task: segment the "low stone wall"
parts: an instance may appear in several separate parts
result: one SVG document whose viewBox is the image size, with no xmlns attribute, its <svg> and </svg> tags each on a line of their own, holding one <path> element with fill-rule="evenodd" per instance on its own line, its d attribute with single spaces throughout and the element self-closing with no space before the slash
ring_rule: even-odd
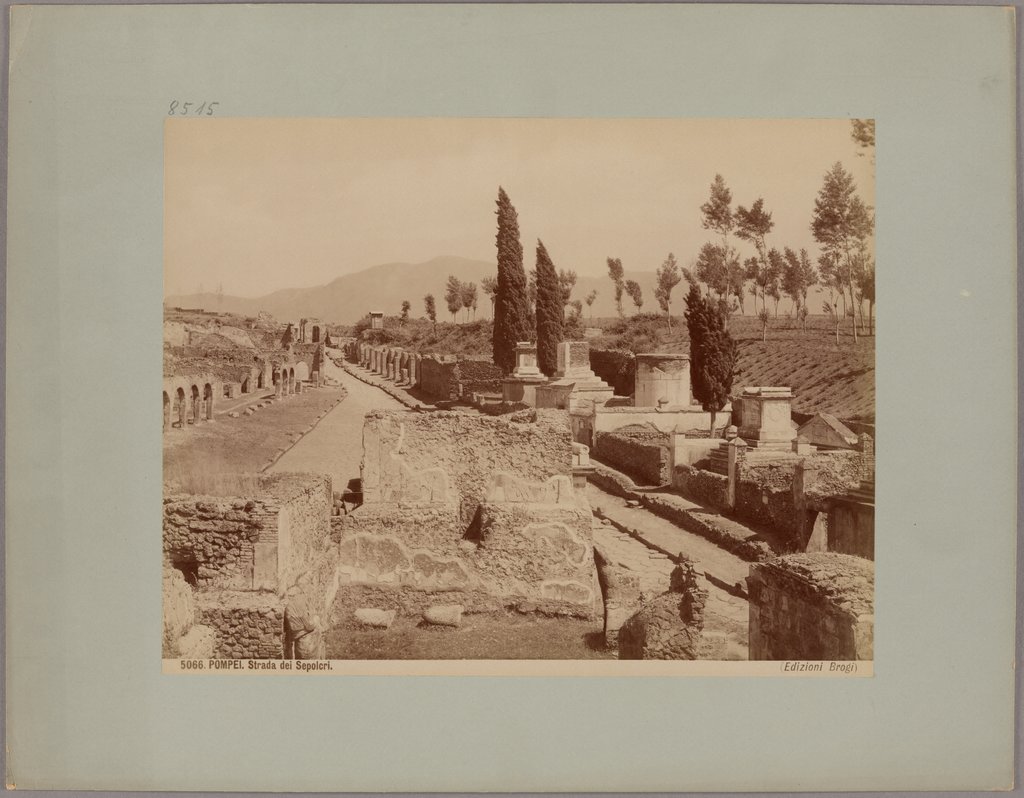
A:
<svg viewBox="0 0 1024 798">
<path fill-rule="evenodd" d="M 199 593 L 197 597 L 199 611 L 203 624 L 212 628 L 216 636 L 216 657 L 223 658 L 282 659 L 285 655 L 284 604 L 275 594 L 245 592 L 219 591 Z"/>
<path fill-rule="evenodd" d="M 434 356 L 426 356 L 420 361 L 419 388 L 426 394 L 432 397 L 443 400 L 453 400 L 459 398 L 459 376 L 457 372 L 457 361 L 445 359 Z"/>
<path fill-rule="evenodd" d="M 641 484 L 648 485 L 664 485 L 671 482 L 670 463 L 670 455 L 667 436 L 658 430 L 646 427 L 627 427 L 611 432 L 598 432 L 595 436 L 595 455 L 601 460 L 631 476 Z"/>
<path fill-rule="evenodd" d="M 873 624 L 874 564 L 868 560 L 848 555 L 824 552 L 785 555 L 769 562 L 752 565 L 747 582 L 750 600 L 749 625 L 750 660 L 869 660 L 873 658 Z"/>
<path fill-rule="evenodd" d="M 720 474 L 692 466 L 678 465 L 674 468 L 673 477 L 673 486 L 682 495 L 697 503 L 720 511 L 726 508 L 727 504 L 726 498 L 728 483 L 727 477 Z"/>
<path fill-rule="evenodd" d="M 590 348 L 589 353 L 591 370 L 600 378 L 613 387 L 616 396 L 631 396 L 634 391 L 636 366 L 634 353 L 623 350 L 605 350 Z"/>
</svg>

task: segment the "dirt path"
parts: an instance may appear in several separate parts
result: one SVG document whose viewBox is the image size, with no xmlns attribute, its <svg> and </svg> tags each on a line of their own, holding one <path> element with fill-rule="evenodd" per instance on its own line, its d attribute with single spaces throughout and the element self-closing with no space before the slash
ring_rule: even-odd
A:
<svg viewBox="0 0 1024 798">
<path fill-rule="evenodd" d="M 365 413 L 373 409 L 405 410 L 400 403 L 379 389 L 361 382 L 339 369 L 331 375 L 340 382 L 347 392 L 347 397 L 323 417 L 318 424 L 269 468 L 267 472 L 294 471 L 328 473 L 332 476 L 333 488 L 337 493 L 343 490 L 350 479 L 359 477 L 362 454 L 362 430 Z"/>
</svg>

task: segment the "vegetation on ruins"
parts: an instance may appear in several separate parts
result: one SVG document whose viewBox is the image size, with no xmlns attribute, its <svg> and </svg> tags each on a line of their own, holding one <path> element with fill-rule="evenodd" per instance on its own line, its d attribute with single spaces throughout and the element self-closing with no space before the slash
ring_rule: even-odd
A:
<svg viewBox="0 0 1024 798">
<path fill-rule="evenodd" d="M 667 258 L 658 269 L 656 273 L 657 281 L 655 296 L 662 310 L 666 315 L 668 326 L 671 330 L 671 317 L 670 308 L 672 291 L 682 278 L 674 254 L 669 253 Z"/>
<path fill-rule="evenodd" d="M 635 305 L 637 314 L 639 314 L 644 302 L 640 285 L 635 280 L 627 280 L 625 283 L 625 290 Z"/>
<path fill-rule="evenodd" d="M 435 332 L 437 327 L 436 318 L 436 304 L 434 296 L 431 294 L 427 294 L 424 298 L 424 304 L 426 316 L 431 321 Z"/>
<path fill-rule="evenodd" d="M 293 342 L 292 324 L 288 323 L 285 331 L 282 337 L 281 342 L 281 347 L 286 347 L 292 344 Z"/>
<path fill-rule="evenodd" d="M 710 298 L 702 295 L 698 286 L 692 283 L 686 301 L 687 309 L 685 314 L 690 342 L 691 385 L 694 398 L 710 416 L 710 428 L 713 436 L 716 415 L 729 399 L 736 370 L 738 355 L 737 347 L 725 324 L 726 315 L 722 308 Z"/>
<path fill-rule="evenodd" d="M 517 342 L 531 339 L 526 275 L 523 264 L 523 251 L 520 239 L 517 213 L 504 189 L 499 187 L 497 203 L 497 287 L 495 292 L 492 349 L 493 362 L 507 374 L 515 368 L 516 357 L 515 350 Z"/>
<path fill-rule="evenodd" d="M 597 290 L 591 290 L 584 299 L 586 303 L 590 312 L 590 318 L 593 319 L 593 312 L 592 307 L 598 295 Z"/>
<path fill-rule="evenodd" d="M 536 252 L 537 262 L 537 299 L 536 308 L 537 328 L 538 366 L 541 372 L 550 377 L 555 373 L 557 366 L 557 347 L 563 336 L 564 307 L 562 303 L 563 294 L 554 265 L 543 243 L 539 239 Z"/>
<path fill-rule="evenodd" d="M 824 177 L 823 184 L 815 201 L 811 231 L 823 250 L 820 263 L 827 264 L 831 280 L 844 298 L 844 305 L 849 298 L 853 337 L 857 340 L 857 313 L 858 301 L 856 295 L 857 275 L 859 270 L 864 269 L 869 257 L 869 241 L 875 224 L 870 211 L 857 194 L 853 176 L 845 170 L 840 162 L 836 162 L 832 168 Z"/>
<path fill-rule="evenodd" d="M 407 300 L 403 300 L 401 307 L 401 314 L 400 319 L 403 324 L 407 321 L 409 317 L 409 313 L 411 309 L 411 303 Z"/>
<path fill-rule="evenodd" d="M 621 260 L 617 258 L 614 259 L 609 257 L 607 261 L 609 276 L 613 283 L 616 308 L 619 316 L 624 317 L 622 301 L 624 290 L 624 269 Z"/>
</svg>

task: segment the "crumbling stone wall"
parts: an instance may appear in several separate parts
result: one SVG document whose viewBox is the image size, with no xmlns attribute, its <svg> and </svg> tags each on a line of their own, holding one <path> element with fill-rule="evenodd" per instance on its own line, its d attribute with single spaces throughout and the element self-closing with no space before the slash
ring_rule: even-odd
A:
<svg viewBox="0 0 1024 798">
<path fill-rule="evenodd" d="M 589 352 L 590 366 L 592 371 L 601 379 L 613 387 L 616 396 L 628 396 L 634 393 L 636 364 L 633 353 L 623 350 L 606 350 L 590 348 Z"/>
<path fill-rule="evenodd" d="M 621 626 L 618 636 L 619 659 L 671 659 L 676 660 L 721 659 L 724 651 L 724 639 L 704 635 L 704 612 L 709 592 L 700 583 L 691 563 L 687 561 L 676 566 L 670 576 L 669 590 L 645 604 Z"/>
<path fill-rule="evenodd" d="M 652 427 L 636 425 L 621 428 L 613 432 L 597 432 L 595 436 L 595 453 L 597 458 L 634 478 L 639 484 L 650 485 L 662 485 L 671 483 L 671 460 L 668 437 L 665 433 Z"/>
<path fill-rule="evenodd" d="M 442 359 L 436 356 L 425 356 L 420 362 L 419 388 L 425 393 L 433 397 L 444 400 L 451 400 L 459 397 L 459 380 L 456 368 L 457 364 L 454 360 Z"/>
<path fill-rule="evenodd" d="M 501 381 L 504 376 L 500 368 L 488 359 L 460 358 L 458 362 L 458 381 L 462 395 L 473 393 L 492 393 L 501 391 Z"/>
<path fill-rule="evenodd" d="M 771 561 L 752 565 L 747 582 L 750 601 L 749 628 L 750 660 L 869 660 L 873 658 L 873 623 L 874 567 L 873 562 L 854 556 L 828 552 L 785 555 Z"/>
<path fill-rule="evenodd" d="M 203 624 L 216 630 L 216 657 L 223 658 L 280 659 L 285 656 L 284 602 L 274 593 L 217 591 L 213 592 L 200 592 L 197 596 L 199 612 Z"/>
<path fill-rule="evenodd" d="M 284 657 L 283 627 L 284 597 L 289 588 L 300 586 L 313 613 L 325 620 L 337 588 L 331 533 L 332 486 L 330 478 L 324 475 L 284 473 L 261 476 L 252 496 L 234 497 L 172 495 L 165 498 L 163 543 L 166 562 L 193 578 L 198 589 L 196 598 L 204 625 L 213 629 L 218 657 Z"/>
<path fill-rule="evenodd" d="M 202 588 L 253 589 L 255 547 L 265 529 L 276 525 L 276 508 L 271 508 L 266 502 L 253 499 L 187 495 L 164 496 L 163 513 L 163 551 L 165 558 L 185 572 L 194 564 L 197 587 Z"/>
<path fill-rule="evenodd" d="M 726 509 L 728 480 L 726 476 L 694 466 L 678 465 L 674 467 L 673 478 L 673 485 L 680 494 L 699 504 L 718 510 Z"/>
<path fill-rule="evenodd" d="M 459 506 L 463 525 L 468 526 L 499 474 L 510 474 L 528 482 L 543 483 L 558 475 L 572 476 L 572 441 L 567 412 L 538 410 L 532 416 L 532 422 L 458 412 L 407 413 L 375 411 L 367 415 L 364 425 L 363 496 L 365 503 L 412 504 L 454 502 Z"/>
<path fill-rule="evenodd" d="M 510 606 L 589 616 L 599 610 L 600 598 L 590 534 L 590 512 L 584 494 L 577 493 L 572 486 L 572 442 L 566 413 L 536 411 L 516 416 L 517 420 L 447 412 L 420 414 L 374 412 L 364 422 L 363 505 L 346 516 L 335 519 L 333 533 L 339 542 L 339 585 L 334 617 L 373 588 L 376 593 L 390 592 L 389 605 L 407 608 L 423 605 L 422 595 L 457 594 L 471 612 Z"/>
</svg>

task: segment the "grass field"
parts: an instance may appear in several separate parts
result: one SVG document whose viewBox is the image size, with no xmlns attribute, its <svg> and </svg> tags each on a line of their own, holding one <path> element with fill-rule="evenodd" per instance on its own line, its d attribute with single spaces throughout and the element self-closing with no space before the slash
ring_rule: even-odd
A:
<svg viewBox="0 0 1024 798">
<path fill-rule="evenodd" d="M 238 419 L 219 414 L 213 422 L 190 426 L 185 430 L 171 429 L 163 435 L 164 480 L 190 492 L 214 495 L 232 495 L 241 485 L 235 475 L 258 472 L 280 451 L 287 448 L 308 429 L 321 413 L 332 408 L 344 394 L 344 389 L 323 387 L 304 391 L 285 400 L 275 401 L 249 416 L 241 415 Z"/>
</svg>

